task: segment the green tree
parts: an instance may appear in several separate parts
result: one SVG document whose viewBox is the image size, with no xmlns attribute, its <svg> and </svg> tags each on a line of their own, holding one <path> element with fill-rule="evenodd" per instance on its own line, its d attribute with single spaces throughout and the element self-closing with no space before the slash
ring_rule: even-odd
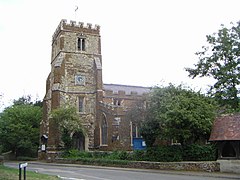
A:
<svg viewBox="0 0 240 180">
<path fill-rule="evenodd" d="M 137 122 L 135 123 L 139 122 L 141 124 L 144 120 L 145 115 L 146 111 L 146 101 L 142 100 L 139 100 L 132 104 L 130 110 L 129 108 L 126 114 L 127 118 L 128 119 L 132 121 L 133 122 Z"/>
<path fill-rule="evenodd" d="M 142 124 L 145 119 L 146 109 L 146 101 L 144 100 L 140 100 L 135 102 L 131 105 L 131 107 L 127 110 L 126 117 L 129 121 L 130 120 L 133 124 L 137 126 L 137 128 L 140 128 Z"/>
<path fill-rule="evenodd" d="M 142 134 L 148 144 L 148 146 L 153 144 L 156 138 L 164 140 L 169 140 L 173 139 L 183 144 L 190 144 L 204 139 L 208 139 L 211 129 L 212 123 L 215 117 L 215 105 L 213 100 L 203 95 L 199 92 L 195 92 L 192 90 L 183 88 L 181 85 L 176 87 L 170 84 L 169 86 L 165 87 L 155 87 L 150 95 L 150 99 L 148 105 L 146 120 L 143 126 L 142 130 Z"/>
<path fill-rule="evenodd" d="M 13 100 L 13 105 L 29 105 L 34 103 L 31 101 L 31 96 L 29 95 L 25 96 L 23 96 L 16 100 Z"/>
<path fill-rule="evenodd" d="M 36 106 L 43 107 L 43 101 L 37 99 L 34 101 L 32 101 L 32 99 L 31 95 L 26 95 L 28 96 L 23 96 L 16 100 L 13 100 L 13 105 L 32 105 Z"/>
<path fill-rule="evenodd" d="M 195 68 L 186 68 L 186 71 L 188 71 L 190 77 L 194 78 L 198 76 L 203 77 L 212 77 L 217 81 L 211 87 L 209 92 L 215 97 L 221 106 L 230 106 L 233 110 L 237 110 L 239 107 L 239 100 L 238 95 L 239 91 L 238 89 L 240 81 L 240 22 L 235 24 L 231 23 L 230 29 L 222 25 L 218 32 L 211 35 L 207 35 L 207 41 L 208 45 L 202 47 L 202 51 L 195 53 L 199 58 L 199 63 L 195 64 Z"/>
<path fill-rule="evenodd" d="M 59 107 L 61 108 L 54 109 L 51 113 L 52 118 L 55 123 L 59 125 L 60 130 L 61 134 L 61 139 L 64 144 L 64 146 L 67 150 L 68 149 L 72 148 L 72 141 L 71 134 L 73 134 L 75 132 L 81 132 L 84 134 L 85 134 L 85 130 L 84 129 L 83 124 L 80 119 L 78 114 L 77 113 L 76 108 L 72 107 Z"/>
<path fill-rule="evenodd" d="M 2 98 L 3 100 L 3 95 L 4 94 L 0 93 L 0 111 L 1 113 L 1 108 L 2 108 L 4 104 Z"/>
<path fill-rule="evenodd" d="M 1 113 L 0 118 L 0 143 L 3 147 L 3 151 L 12 151 L 17 156 L 36 156 L 39 143 L 39 124 L 42 117 L 42 108 L 38 106 L 34 106 L 30 101 L 22 101 L 24 98 L 20 98 L 16 100 L 12 106 L 8 107 Z M 25 103 L 15 103 L 21 101 Z"/>
<path fill-rule="evenodd" d="M 162 127 L 161 129 L 160 122 L 155 118 L 153 118 L 153 114 L 151 117 L 149 112 L 146 118 L 141 127 L 140 132 L 144 139 L 146 143 L 147 147 L 151 147 L 153 146 L 156 139 L 159 138 L 160 134 Z M 150 111 L 149 109 L 148 111 Z"/>
</svg>

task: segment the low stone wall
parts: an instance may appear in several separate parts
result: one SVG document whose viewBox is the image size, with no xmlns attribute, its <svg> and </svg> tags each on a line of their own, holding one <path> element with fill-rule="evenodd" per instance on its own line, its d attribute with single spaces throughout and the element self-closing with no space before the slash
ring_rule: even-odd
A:
<svg viewBox="0 0 240 180">
<path fill-rule="evenodd" d="M 10 151 L 9 152 L 3 153 L 2 154 L 2 155 L 5 161 L 6 160 L 16 160 L 15 154 Z"/>
<path fill-rule="evenodd" d="M 197 162 L 157 162 L 137 161 L 128 161 L 130 162 L 118 164 L 120 163 L 113 164 L 115 163 L 108 164 L 110 165 L 108 166 L 115 167 L 132 168 L 145 169 L 149 169 L 168 170 L 174 170 L 193 171 L 212 172 L 219 172 L 220 170 L 220 165 L 218 162 L 214 161 L 209 161 L 203 162 L 205 161 Z M 89 162 L 78 160 L 61 159 L 59 158 L 60 159 L 55 159 L 55 162 L 58 163 L 68 163 L 75 164 L 101 165 L 98 161 L 91 160 L 91 162 Z"/>
<path fill-rule="evenodd" d="M 220 171 L 220 167 L 219 163 L 215 162 L 132 162 L 132 167 L 135 168 L 153 169 L 166 170 L 176 170 L 193 171 L 198 171 L 215 172 Z"/>
<path fill-rule="evenodd" d="M 240 160 L 239 160 L 233 159 L 235 160 L 217 160 L 217 161 L 220 165 L 220 172 L 229 173 L 235 173 L 240 174 Z"/>
</svg>

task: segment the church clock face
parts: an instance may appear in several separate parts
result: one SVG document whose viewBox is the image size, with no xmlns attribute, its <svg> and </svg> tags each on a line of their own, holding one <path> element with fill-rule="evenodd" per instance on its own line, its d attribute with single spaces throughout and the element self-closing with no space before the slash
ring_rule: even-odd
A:
<svg viewBox="0 0 240 180">
<path fill-rule="evenodd" d="M 75 78 L 75 84 L 78 85 L 85 85 L 85 76 L 80 75 L 76 75 Z"/>
</svg>

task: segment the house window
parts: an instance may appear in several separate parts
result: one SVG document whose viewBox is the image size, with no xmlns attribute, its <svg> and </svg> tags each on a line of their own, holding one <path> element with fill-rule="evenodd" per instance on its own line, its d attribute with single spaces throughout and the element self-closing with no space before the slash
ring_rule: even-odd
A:
<svg viewBox="0 0 240 180">
<path fill-rule="evenodd" d="M 79 37 L 77 43 L 78 52 L 79 51 L 85 51 L 85 38 Z"/>
<path fill-rule="evenodd" d="M 83 113 L 85 108 L 84 109 L 85 104 L 84 97 L 80 96 L 79 98 L 78 96 L 78 108 L 79 112 Z"/>
</svg>

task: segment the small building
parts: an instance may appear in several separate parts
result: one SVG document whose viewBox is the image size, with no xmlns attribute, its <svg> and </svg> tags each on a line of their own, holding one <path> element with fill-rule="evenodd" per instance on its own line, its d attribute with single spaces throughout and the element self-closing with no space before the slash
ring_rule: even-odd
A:
<svg viewBox="0 0 240 180">
<path fill-rule="evenodd" d="M 227 160 L 236 159 L 240 159 L 240 114 L 234 114 L 230 115 L 226 115 L 218 117 L 214 122 L 212 129 L 212 130 L 209 141 L 214 142 L 217 144 L 218 152 L 218 159 L 229 159 Z"/>
</svg>

